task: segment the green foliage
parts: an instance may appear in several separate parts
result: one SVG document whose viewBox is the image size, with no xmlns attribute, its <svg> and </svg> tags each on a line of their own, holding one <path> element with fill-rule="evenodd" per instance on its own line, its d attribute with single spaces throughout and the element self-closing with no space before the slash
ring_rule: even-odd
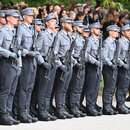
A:
<svg viewBox="0 0 130 130">
<path fill-rule="evenodd" d="M 1 0 L 2 4 L 6 4 L 17 3 L 20 1 L 24 1 L 30 6 L 36 7 L 45 5 L 50 2 L 54 4 L 55 5 L 59 4 L 58 5 L 64 4 L 67 8 L 71 7 L 72 2 L 75 1 L 77 2 L 75 3 L 85 3 L 85 0 Z M 123 8 L 126 9 L 130 10 L 130 4 L 129 0 L 98 0 L 102 2 L 100 3 L 106 7 L 109 5 L 112 6 L 116 7 L 118 10 L 122 10 Z M 94 5 L 96 5 L 96 0 L 91 0 L 91 4 Z"/>
</svg>

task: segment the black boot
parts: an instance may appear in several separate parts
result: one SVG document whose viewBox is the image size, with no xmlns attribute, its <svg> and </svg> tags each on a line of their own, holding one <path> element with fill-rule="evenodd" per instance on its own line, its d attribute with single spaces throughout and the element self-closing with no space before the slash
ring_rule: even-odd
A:
<svg viewBox="0 0 130 130">
<path fill-rule="evenodd" d="M 87 105 L 86 108 L 87 116 L 98 116 L 98 112 L 95 107 L 94 105 Z"/>
<path fill-rule="evenodd" d="M 30 115 L 33 117 L 37 117 L 38 115 L 38 109 L 34 106 L 30 106 Z"/>
<path fill-rule="evenodd" d="M 38 119 L 38 120 L 43 121 L 51 121 L 51 117 L 50 116 L 46 110 L 42 110 L 39 112 Z"/>
<path fill-rule="evenodd" d="M 115 108 L 112 104 L 111 106 L 114 112 L 114 115 L 119 114 L 117 108 Z"/>
<path fill-rule="evenodd" d="M 10 118 L 8 113 L 0 113 L 0 125 L 13 125 L 13 122 Z"/>
<path fill-rule="evenodd" d="M 77 106 L 72 106 L 70 112 L 73 116 L 77 118 L 81 116 L 80 113 L 80 112 Z"/>
<path fill-rule="evenodd" d="M 118 103 L 117 105 L 117 109 L 120 115 L 121 114 L 129 114 L 129 112 L 128 107 L 127 109 L 124 103 Z"/>
<path fill-rule="evenodd" d="M 24 109 L 22 109 L 21 111 L 20 109 L 18 116 L 18 121 L 19 119 L 21 123 L 32 123 L 32 119 L 28 117 L 28 110 Z"/>
<path fill-rule="evenodd" d="M 55 114 L 56 116 L 56 106 L 55 108 L 52 104 L 49 109 L 49 113 L 54 116 Z"/>
<path fill-rule="evenodd" d="M 81 109 L 79 110 L 83 112 L 81 113 L 86 113 L 86 107 L 82 104 L 81 104 L 79 109 Z"/>
<path fill-rule="evenodd" d="M 97 110 L 98 114 L 98 116 L 101 116 L 102 114 L 102 107 L 98 106 L 100 105 L 95 104 L 95 109 Z"/>
<path fill-rule="evenodd" d="M 66 116 L 64 107 L 57 107 L 56 110 L 56 115 L 58 119 L 67 119 L 67 114 Z"/>
<path fill-rule="evenodd" d="M 103 114 L 106 115 L 114 115 L 114 110 L 112 108 L 111 104 L 105 104 L 103 107 Z"/>
<path fill-rule="evenodd" d="M 14 125 L 17 125 L 21 122 L 17 120 L 13 118 L 13 117 L 11 112 L 8 112 L 9 117 L 13 122 Z"/>
<path fill-rule="evenodd" d="M 38 118 L 30 115 L 28 111 L 28 116 L 32 121 L 33 123 L 38 121 Z"/>
</svg>

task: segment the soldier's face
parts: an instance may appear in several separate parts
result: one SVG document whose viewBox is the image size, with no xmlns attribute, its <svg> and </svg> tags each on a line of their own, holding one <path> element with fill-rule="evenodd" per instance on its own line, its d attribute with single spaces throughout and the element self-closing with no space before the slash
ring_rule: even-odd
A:
<svg viewBox="0 0 130 130">
<path fill-rule="evenodd" d="M 100 29 L 98 28 L 93 28 L 93 32 L 96 36 L 100 36 Z"/>
<path fill-rule="evenodd" d="M 8 23 L 10 23 L 12 25 L 17 25 L 18 23 L 18 17 L 12 16 L 8 16 L 7 19 Z"/>
<path fill-rule="evenodd" d="M 6 25 L 6 21 L 5 18 L 1 17 L 0 18 L 0 24 L 4 25 L 5 23 Z"/>
<path fill-rule="evenodd" d="M 56 20 L 54 19 L 52 19 L 46 22 L 47 27 L 51 29 L 55 29 L 56 24 Z"/>
<path fill-rule="evenodd" d="M 32 15 L 23 15 L 24 22 L 26 22 L 28 24 L 32 23 L 33 17 Z"/>
<path fill-rule="evenodd" d="M 41 25 L 36 25 L 36 29 L 39 33 L 41 30 Z"/>
<path fill-rule="evenodd" d="M 72 28 L 72 24 L 70 23 L 63 23 L 64 28 L 67 32 L 71 32 Z"/>
<path fill-rule="evenodd" d="M 83 27 L 81 27 L 77 26 L 77 30 L 79 33 L 83 33 Z"/>
<path fill-rule="evenodd" d="M 130 39 L 130 30 L 126 30 L 128 31 L 124 31 L 122 32 L 123 36 L 127 38 L 128 39 Z"/>
<path fill-rule="evenodd" d="M 117 38 L 119 35 L 120 34 L 116 31 L 110 31 L 110 34 L 113 38 Z"/>
<path fill-rule="evenodd" d="M 89 32 L 83 32 L 82 35 L 84 38 L 88 38 L 89 34 Z"/>
</svg>

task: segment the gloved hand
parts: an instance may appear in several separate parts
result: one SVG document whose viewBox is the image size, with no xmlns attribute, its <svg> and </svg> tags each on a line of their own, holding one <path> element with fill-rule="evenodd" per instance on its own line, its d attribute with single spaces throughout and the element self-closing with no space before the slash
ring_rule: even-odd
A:
<svg viewBox="0 0 130 130">
<path fill-rule="evenodd" d="M 82 64 L 78 63 L 77 62 L 76 66 L 78 69 L 82 69 Z"/>
<path fill-rule="evenodd" d="M 123 69 L 124 67 L 127 71 L 129 68 L 129 66 L 127 64 L 123 64 Z"/>
<path fill-rule="evenodd" d="M 38 52 L 33 51 L 29 51 L 28 55 L 34 57 L 36 57 L 38 54 Z"/>
<path fill-rule="evenodd" d="M 116 66 L 112 64 L 111 67 L 113 70 L 117 68 Z"/>
<path fill-rule="evenodd" d="M 99 68 L 101 65 L 102 64 L 98 61 L 96 61 L 95 63 Z"/>
<path fill-rule="evenodd" d="M 17 59 L 17 54 L 12 52 L 10 53 L 10 57 L 11 57 L 15 59 Z"/>
<path fill-rule="evenodd" d="M 48 69 L 51 69 L 51 64 L 47 63 L 48 62 L 44 62 L 40 65 L 43 65 L 46 69 L 50 70 Z"/>
<path fill-rule="evenodd" d="M 68 71 L 67 70 L 67 67 L 65 65 L 61 65 L 59 68 L 64 72 Z"/>
</svg>

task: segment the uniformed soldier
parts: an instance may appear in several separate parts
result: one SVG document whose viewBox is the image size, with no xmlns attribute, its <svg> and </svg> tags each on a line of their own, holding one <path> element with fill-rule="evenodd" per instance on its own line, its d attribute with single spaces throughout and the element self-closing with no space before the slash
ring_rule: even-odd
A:
<svg viewBox="0 0 130 130">
<path fill-rule="evenodd" d="M 82 117 L 86 116 L 86 114 L 79 110 L 80 106 L 80 100 L 81 94 L 83 87 L 84 80 L 85 76 L 85 66 L 80 63 L 81 55 L 80 55 L 82 50 L 85 43 L 85 42 L 82 36 L 83 29 L 83 25 L 82 21 L 76 21 L 72 24 L 74 32 L 72 36 L 73 39 L 77 38 L 76 39 L 74 50 L 74 55 L 73 53 L 74 59 L 78 60 L 77 61 L 77 63 L 73 68 L 73 72 L 70 84 L 68 94 L 70 95 L 68 95 L 70 111 L 74 116 L 75 117 Z"/>
<path fill-rule="evenodd" d="M 37 86 L 38 88 L 38 109 L 39 113 L 38 118 L 39 120 L 44 121 L 56 120 L 57 118 L 49 113 L 50 104 L 50 100 L 52 92 L 55 75 L 56 71 L 56 67 L 55 67 L 54 63 L 48 63 L 49 61 L 49 59 L 48 59 L 51 54 L 52 49 L 54 44 L 53 45 L 55 34 L 54 30 L 56 22 L 56 19 L 53 13 L 51 13 L 45 17 L 44 20 L 46 26 L 46 30 L 38 36 L 38 38 L 36 44 L 37 48 L 41 55 L 43 59 L 42 62 L 39 62 L 37 74 L 38 76 Z"/>
<path fill-rule="evenodd" d="M 29 114 L 30 102 L 31 96 L 34 85 L 36 73 L 37 64 L 36 63 L 35 57 L 36 57 L 38 53 L 35 49 L 35 46 L 33 42 L 34 31 L 32 26 L 29 24 L 32 23 L 34 13 L 32 8 L 27 8 L 23 10 L 22 9 L 21 14 L 23 18 L 23 22 L 18 28 L 18 42 L 22 47 L 22 65 L 23 63 L 21 74 L 19 79 L 18 90 L 18 108 L 19 112 L 18 115 L 18 119 L 23 123 L 27 123 L 36 122 L 37 120 L 38 119 L 33 117 Z"/>
<path fill-rule="evenodd" d="M 56 37 L 54 52 L 54 53 L 58 58 L 54 61 L 58 63 L 59 68 L 57 69 L 55 81 L 54 85 L 56 105 L 57 113 L 57 117 L 61 119 L 71 118 L 74 116 L 70 114 L 66 111 L 66 96 L 69 85 L 71 79 L 72 73 L 72 68 L 71 63 L 67 66 L 64 65 L 65 61 L 65 56 L 68 51 L 69 50 L 71 45 L 72 39 L 69 33 L 71 30 L 72 32 L 72 19 L 67 17 L 68 18 L 61 18 L 60 20 L 61 26 L 61 30 Z M 59 57 L 59 61 L 58 59 Z"/>
<path fill-rule="evenodd" d="M 117 53 L 118 48 L 115 42 L 115 38 L 117 38 L 119 34 L 118 34 L 120 30 L 118 29 L 120 28 L 115 25 L 111 25 L 107 27 L 107 30 L 109 34 L 108 38 L 103 42 L 103 62 L 104 60 L 103 73 L 104 84 L 103 93 L 103 114 L 108 115 L 113 115 L 118 113 L 112 105 L 112 98 L 115 90 L 117 75 L 116 61 L 117 57 L 116 58 L 118 51 Z"/>
<path fill-rule="evenodd" d="M 90 116 L 98 116 L 102 114 L 100 110 L 95 106 L 97 106 L 96 103 L 98 95 L 100 83 L 101 77 L 101 64 L 99 60 L 99 56 L 98 52 L 99 48 L 100 29 L 101 28 L 99 23 L 97 21 L 96 23 L 90 24 L 90 27 L 89 25 L 91 35 L 88 39 L 86 51 L 85 55 L 86 59 L 88 62 L 86 66 L 86 70 L 85 74 L 86 74 L 85 80 L 85 84 L 84 84 L 86 88 L 86 107 L 87 115 Z M 99 69 L 99 73 L 98 71 Z"/>
<path fill-rule="evenodd" d="M 86 92 L 86 88 L 84 84 L 82 91 L 80 99 L 80 110 L 84 113 L 86 113 L 86 108 L 83 104 L 83 102 Z M 82 35 L 85 41 L 85 44 L 88 44 L 86 42 L 89 36 L 89 30 L 88 26 L 84 25 L 83 30 L 83 31 Z M 86 63 L 85 65 L 85 69 L 88 69 L 86 67 Z M 84 49 L 85 49 L 85 48 L 84 47 Z M 86 74 L 85 75 L 86 77 Z M 84 78 L 85 78 L 85 77 L 84 76 Z M 85 82 L 85 81 L 84 80 L 84 82 Z"/>
<path fill-rule="evenodd" d="M 13 100 L 17 85 L 18 79 L 19 74 L 20 74 L 19 69 L 21 66 L 19 49 L 21 48 L 15 48 L 18 47 L 16 42 L 15 41 L 16 29 L 15 31 L 14 24 L 15 26 L 18 22 L 19 12 L 16 10 L 7 10 L 5 16 L 6 14 L 5 18 L 7 23 L 5 26 L 4 25 L 0 31 L 0 124 L 4 125 L 8 125 L 19 124 L 20 122 L 16 120 L 12 117 L 12 108 Z"/>
<path fill-rule="evenodd" d="M 118 57 L 119 63 L 118 69 L 117 84 L 116 96 L 117 104 L 117 109 L 120 114 L 126 114 L 130 113 L 130 111 L 126 105 L 125 104 L 125 100 L 127 92 L 129 86 L 130 76 L 129 60 L 130 56 L 129 52 L 130 50 L 130 25 L 126 25 L 121 28 L 122 37 L 119 40 L 119 50 L 118 55 L 119 53 Z"/>
<path fill-rule="evenodd" d="M 36 116 L 37 118 L 38 112 L 38 108 L 37 107 L 38 103 L 37 99 L 38 95 L 37 96 L 38 91 L 37 87 L 38 88 L 37 86 L 38 82 L 38 74 L 36 74 L 35 84 L 34 87 L 31 98 L 30 111 L 31 116 Z M 42 20 L 43 19 L 33 19 L 32 24 L 32 25 L 34 28 L 36 32 L 35 37 L 35 41 L 38 45 L 40 43 L 37 43 L 37 41 L 40 34 L 41 36 L 42 31 L 41 27 L 42 29 L 42 23 L 43 25 Z"/>
<path fill-rule="evenodd" d="M 2 26 L 3 27 L 6 23 L 5 16 L 5 11 L 4 10 L 0 10 L 0 30 Z"/>
</svg>

